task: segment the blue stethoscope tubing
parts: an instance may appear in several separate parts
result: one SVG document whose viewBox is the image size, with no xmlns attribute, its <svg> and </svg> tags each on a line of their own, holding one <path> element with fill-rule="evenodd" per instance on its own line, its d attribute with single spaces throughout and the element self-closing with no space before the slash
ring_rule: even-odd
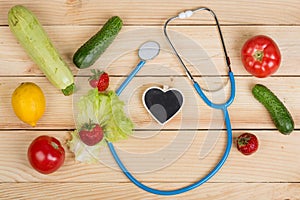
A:
<svg viewBox="0 0 300 200">
<path fill-rule="evenodd" d="M 116 94 L 119 96 L 129 83 L 133 78 L 140 70 L 144 65 L 147 62 L 144 60 L 140 60 L 140 61 L 137 65 L 128 76 L 122 83 L 118 89 L 116 90 Z"/>
<path fill-rule="evenodd" d="M 234 76 L 231 70 L 230 65 L 229 57 L 227 55 L 220 28 L 216 17 L 214 13 L 210 9 L 206 8 L 200 8 L 193 11 L 188 11 L 188 17 L 192 14 L 189 12 L 194 12 L 200 10 L 206 10 L 213 13 L 214 17 L 215 17 L 222 42 L 227 64 L 229 70 L 228 74 L 231 85 L 231 93 L 228 99 L 225 103 L 221 104 L 216 104 L 210 101 L 202 90 L 198 83 L 194 80 L 192 76 L 187 69 L 183 62 L 182 63 L 186 70 L 189 77 L 193 82 L 193 86 L 196 91 L 206 104 L 210 107 L 216 109 L 222 110 L 224 117 L 227 130 L 227 143 L 226 148 L 223 155 L 220 160 L 214 168 L 204 177 L 198 181 L 194 183 L 184 187 L 178 189 L 170 190 L 160 190 L 149 187 L 142 183 L 133 176 L 127 169 L 119 157 L 115 149 L 113 144 L 111 142 L 107 141 L 108 146 L 111 152 L 113 157 L 118 165 L 122 171 L 132 183 L 133 183 L 138 187 L 150 193 L 167 196 L 180 194 L 189 191 L 198 187 L 206 182 L 216 174 L 224 164 L 228 157 L 231 149 L 232 141 L 232 131 L 229 114 L 227 109 L 233 101 L 235 96 L 235 81 Z M 122 92 L 133 76 L 129 76 L 130 77 L 123 82 L 127 82 L 121 85 L 116 91 L 116 94 L 119 96 Z M 176 54 L 177 53 L 168 37 L 167 37 Z M 138 72 L 136 71 L 131 74 L 135 74 Z M 175 17 L 174 17 L 169 19 L 174 19 L 178 17 Z M 179 57 L 180 61 L 182 59 Z M 170 20 L 166 21 L 169 22 Z"/>
</svg>

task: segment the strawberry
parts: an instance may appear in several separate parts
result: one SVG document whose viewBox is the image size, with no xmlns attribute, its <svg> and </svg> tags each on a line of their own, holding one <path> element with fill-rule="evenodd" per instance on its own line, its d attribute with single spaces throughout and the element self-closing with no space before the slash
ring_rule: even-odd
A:
<svg viewBox="0 0 300 200">
<path fill-rule="evenodd" d="M 82 127 L 79 132 L 79 135 L 83 143 L 84 143 L 89 146 L 92 146 L 100 142 L 103 138 L 104 134 L 103 135 L 103 130 L 99 124 L 92 123 L 91 120 L 89 123 L 85 123 Z"/>
<path fill-rule="evenodd" d="M 97 87 L 99 92 L 104 91 L 108 88 L 109 84 L 109 77 L 107 73 L 106 72 L 93 69 L 91 71 L 93 75 L 89 77 L 89 79 L 88 80 L 91 87 L 95 88 Z"/>
<path fill-rule="evenodd" d="M 258 141 L 257 137 L 253 134 L 249 133 L 243 133 L 237 138 L 236 142 L 237 148 L 241 153 L 245 155 L 249 155 L 257 151 L 258 147 Z"/>
</svg>

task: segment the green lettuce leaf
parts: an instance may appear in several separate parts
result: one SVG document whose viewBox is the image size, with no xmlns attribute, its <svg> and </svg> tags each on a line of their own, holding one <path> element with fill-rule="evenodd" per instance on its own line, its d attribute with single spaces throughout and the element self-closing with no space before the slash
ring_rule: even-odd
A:
<svg viewBox="0 0 300 200">
<path fill-rule="evenodd" d="M 81 97 L 78 103 L 78 115 L 76 120 L 77 130 L 71 133 L 72 139 L 68 143 L 70 149 L 75 155 L 75 159 L 80 162 L 93 163 L 97 162 L 100 155 L 101 149 L 106 143 L 105 140 L 110 142 L 114 142 L 128 138 L 128 136 L 132 134 L 134 126 L 132 122 L 126 115 L 124 111 L 124 102 L 119 99 L 115 92 L 111 91 L 104 93 L 99 93 L 97 89 L 92 89 L 85 95 Z M 79 137 L 78 132 L 83 124 L 87 123 L 90 121 L 99 124 L 102 128 L 104 132 L 104 137 L 102 141 L 97 144 L 93 146 L 89 146 L 84 144 Z"/>
</svg>

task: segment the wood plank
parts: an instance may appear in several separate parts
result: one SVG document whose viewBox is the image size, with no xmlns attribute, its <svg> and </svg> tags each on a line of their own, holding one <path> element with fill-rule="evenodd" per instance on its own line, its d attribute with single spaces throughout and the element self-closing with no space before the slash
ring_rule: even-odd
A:
<svg viewBox="0 0 300 200">
<path fill-rule="evenodd" d="M 120 98 L 126 103 L 125 111 L 135 124 L 136 129 L 205 129 L 209 128 L 214 129 L 218 129 L 223 128 L 223 115 L 221 111 L 209 108 L 200 98 L 186 77 L 160 77 L 159 79 L 155 77 L 136 77 L 127 87 L 123 92 Z M 44 116 L 40 119 L 35 129 L 74 129 L 77 110 L 78 99 L 90 89 L 87 81 L 88 77 L 77 78 L 76 82 L 78 89 L 74 95 L 66 97 L 57 89 L 48 82 L 45 77 L 2 77 L 0 83 L 0 95 L 1 99 L 0 110 L 0 129 L 30 129 L 30 126 L 20 121 L 15 115 L 11 106 L 11 96 L 14 90 L 21 82 L 32 81 L 39 85 L 43 90 L 46 97 L 47 105 Z M 265 108 L 257 101 L 253 97 L 251 93 L 251 88 L 254 84 L 259 83 L 264 84 L 268 87 L 283 101 L 294 118 L 295 124 L 295 128 L 299 128 L 300 114 L 297 94 L 300 94 L 300 88 L 296 86 L 300 84 L 300 77 L 272 77 L 264 79 L 237 77 L 236 82 L 237 89 L 235 101 L 229 108 L 233 129 L 275 129 L 270 117 Z M 149 87 L 156 86 L 161 87 L 164 85 L 177 88 L 182 91 L 185 97 L 185 102 L 182 111 L 177 115 L 163 127 L 154 121 L 144 107 L 141 100 L 143 92 Z M 208 96 L 218 103 L 223 103 L 229 92 L 228 83 L 225 88 L 213 93 L 207 93 Z M 120 85 L 124 78 L 118 77 L 111 77 L 111 84 L 109 89 L 114 90 Z M 213 82 L 217 78 L 210 78 L 207 81 Z"/>
<path fill-rule="evenodd" d="M 38 183 L 1 183 L 0 186 L 1 193 L 0 198 L 8 200 L 20 199 L 25 200 L 35 199 L 37 200 L 58 199 L 62 200 L 75 199 L 127 199 L 129 198 L 133 200 L 146 199 L 190 199 L 227 200 L 228 198 L 235 199 L 240 199 L 241 197 L 246 200 L 250 200 L 254 199 L 259 200 L 273 199 L 292 200 L 299 200 L 300 192 L 299 194 L 300 183 L 207 183 L 198 188 L 183 194 L 170 197 L 159 196 L 151 194 L 136 188 L 133 184 L 127 183 L 115 183 L 113 184 L 107 183 L 46 183 L 42 184 Z M 149 183 L 150 186 L 163 189 L 167 188 L 158 183 Z M 180 184 L 173 183 L 169 185 L 175 188 L 180 186 Z"/>
<path fill-rule="evenodd" d="M 299 0 L 247 1 L 232 0 L 228 1 L 205 0 L 200 3 L 193 0 L 182 1 L 134 0 L 119 1 L 115 0 L 77 0 L 31 1 L 1 0 L 0 9 L 0 77 L 0 199 L 18 199 L 22 200 L 43 199 L 193 199 L 300 200 L 300 160 L 299 151 L 300 131 L 299 90 L 300 80 L 299 62 L 300 42 L 299 36 L 300 30 Z M 154 40 L 160 42 L 161 52 L 154 60 L 148 61 L 135 79 L 129 84 L 120 97 L 125 103 L 125 110 L 136 126 L 133 136 L 126 140 L 114 144 L 122 160 L 137 179 L 152 187 L 166 190 L 180 188 L 199 180 L 213 168 L 224 151 L 226 143 L 226 133 L 222 113 L 208 108 L 195 92 L 178 61 L 172 52 L 163 35 L 162 26 L 167 19 L 184 10 L 205 6 L 213 9 L 218 16 L 236 79 L 236 99 L 229 109 L 233 131 L 233 139 L 243 132 L 252 132 L 258 136 L 260 144 L 258 152 L 250 156 L 243 156 L 233 144 L 228 160 L 218 173 L 201 187 L 184 194 L 170 197 L 158 196 L 142 191 L 129 181 L 117 166 L 107 148 L 103 148 L 96 156 L 100 163 L 86 164 L 75 161 L 74 155 L 67 147 L 66 140 L 70 137 L 69 133 L 77 126 L 74 120 L 77 110 L 75 104 L 80 96 L 89 88 L 87 80 L 92 68 L 105 69 L 111 76 L 110 89 L 115 90 L 139 61 L 137 50 L 143 41 Z M 75 75 L 78 89 L 74 96 L 66 97 L 49 83 L 39 69 L 28 57 L 11 33 L 7 24 L 7 13 L 10 7 L 21 3 L 28 7 L 37 15 L 53 42 Z M 214 84 L 217 88 L 226 81 L 227 70 L 224 66 L 224 60 L 212 18 L 208 13 L 198 13 L 191 18 L 172 23 L 168 29 L 179 50 L 187 50 L 189 56 L 181 52 L 190 70 L 200 84 L 206 88 Z M 282 53 L 282 64 L 278 71 L 271 77 L 263 79 L 253 78 L 244 68 L 240 60 L 240 50 L 244 42 L 252 36 L 259 34 L 269 35 L 276 41 Z M 72 56 L 79 46 L 99 30 L 102 25 L 113 15 L 119 15 L 124 21 L 123 29 L 111 46 L 91 68 L 79 71 L 72 62 Z M 178 88 L 185 94 L 185 103 L 182 111 L 162 128 L 150 116 L 142 105 L 141 97 L 147 87 L 165 85 Z M 36 128 L 32 128 L 18 120 L 14 114 L 10 104 L 12 91 L 23 81 L 31 81 L 39 84 L 45 93 L 47 101 L 46 112 Z M 66 151 L 66 162 L 55 174 L 43 175 L 33 170 L 28 162 L 26 154 L 30 142 L 38 136 L 44 134 L 54 136 L 62 142 Z M 275 128 L 267 111 L 251 94 L 251 87 L 256 83 L 261 83 L 269 87 L 285 104 L 294 118 L 296 130 L 289 136 L 282 135 Z M 221 103 L 228 95 L 228 85 L 220 91 L 206 94 L 214 101 Z"/>
<path fill-rule="evenodd" d="M 173 54 L 162 33 L 161 27 L 151 26 L 127 26 L 122 29 L 120 34 L 114 42 L 91 68 L 98 68 L 105 69 L 110 75 L 127 75 L 130 71 L 138 62 L 137 50 L 142 43 L 148 40 L 155 40 L 159 42 L 162 49 L 158 57 L 148 63 L 146 72 L 140 71 L 145 75 L 183 75 L 184 73 L 177 58 Z M 294 45 L 300 43 L 299 35 L 300 31 L 300 27 L 296 26 L 256 26 L 252 27 L 246 26 L 224 26 L 222 28 L 229 55 L 231 59 L 233 72 L 237 75 L 250 76 L 241 63 L 240 50 L 244 42 L 249 38 L 255 35 L 262 34 L 268 35 L 276 41 L 282 53 L 282 62 L 280 68 L 274 75 L 279 76 L 292 75 L 299 76 L 298 64 L 300 60 L 298 53 L 300 49 L 299 45 Z M 169 28 L 170 35 L 172 39 L 176 37 L 174 44 L 183 55 L 185 61 L 190 61 L 189 68 L 194 75 L 222 75 L 227 74 L 227 70 L 225 66 L 223 53 L 220 44 L 215 27 L 206 26 L 194 27 L 178 26 Z M 0 76 L 29 76 L 42 75 L 42 73 L 34 63 L 29 58 L 13 36 L 8 27 L 0 27 Z M 54 44 L 61 54 L 63 59 L 68 63 L 74 74 L 83 75 L 87 75 L 90 69 L 82 70 L 79 72 L 72 62 L 72 57 L 75 51 L 99 29 L 99 26 L 46 26 L 45 28 Z M 161 65 L 161 70 L 153 70 L 150 68 Z M 193 68 L 191 64 L 198 66 Z M 176 42 L 180 39 L 181 43 Z"/>
<path fill-rule="evenodd" d="M 84 182 L 89 183 L 107 183 L 130 182 L 118 168 L 112 158 L 109 151 L 104 147 L 98 156 L 100 164 L 86 164 L 75 162 L 73 154 L 67 149 L 65 141 L 69 137 L 67 131 L 21 131 L 0 131 L 0 182 L 38 182 L 45 183 L 49 182 L 60 183 L 80 183 Z M 155 132 L 147 131 L 140 131 L 128 140 L 115 143 L 116 148 L 125 165 L 133 173 L 135 177 L 143 182 L 158 182 L 168 188 L 173 183 L 179 183 L 183 186 L 200 179 L 208 173 L 215 165 L 221 156 L 226 144 L 226 137 L 224 131 L 211 131 L 208 133 L 205 131 L 159 131 Z M 261 131 L 251 131 L 259 137 L 260 146 L 259 150 L 254 154 L 250 156 L 244 156 L 233 146 L 228 159 L 225 164 L 221 169 L 209 182 L 224 182 L 299 182 L 300 178 L 299 170 L 300 164 L 299 146 L 300 132 L 296 131 L 289 136 L 282 135 L 275 131 Z M 66 150 L 66 160 L 63 166 L 55 173 L 48 175 L 43 175 L 32 169 L 27 160 L 26 153 L 29 145 L 33 139 L 40 135 L 44 134 L 56 137 L 63 143 Z M 233 131 L 234 139 L 244 131 Z"/>
<path fill-rule="evenodd" d="M 300 19 L 298 12 L 300 8 L 298 0 L 275 0 L 271 2 L 260 0 L 255 2 L 256 6 L 251 2 L 234 0 L 221 2 L 216 0 L 210 1 L 206 0 L 200 3 L 192 0 L 185 1 L 183 5 L 181 1 L 166 1 L 162 2 L 158 0 L 144 1 L 128 1 L 106 0 L 100 2 L 96 0 L 69 0 L 65 1 L 59 0 L 43 2 L 34 0 L 21 2 L 35 13 L 43 24 L 103 24 L 110 16 L 119 15 L 124 20 L 125 24 L 135 25 L 152 24 L 163 24 L 168 18 L 188 9 L 193 9 L 204 6 L 208 7 L 214 10 L 218 17 L 221 24 L 300 24 Z M 2 0 L 0 7 L 0 13 L 7 13 L 10 7 L 21 3 L 15 0 L 11 1 L 6 0 Z M 188 23 L 211 23 L 211 18 L 189 20 Z M 0 25 L 7 25 L 7 15 L 1 15 L 0 20 Z"/>
<path fill-rule="evenodd" d="M 72 96 L 64 96 L 61 91 L 52 86 L 50 82 L 44 77 L 24 77 L 20 78 L 14 77 L 2 77 L 0 86 L 1 90 L 0 94 L 1 98 L 1 107 L 0 111 L 1 119 L 0 125 L 1 129 L 13 128 L 22 129 L 31 128 L 30 126 L 24 123 L 17 118 L 15 114 L 11 105 L 11 97 L 14 90 L 18 87 L 20 83 L 25 82 L 33 82 L 40 86 L 44 93 L 46 100 L 46 110 L 43 116 L 38 123 L 40 124 L 35 127 L 38 128 L 58 128 L 58 129 L 62 128 L 69 129 L 74 127 L 74 122 L 72 114 Z"/>
</svg>

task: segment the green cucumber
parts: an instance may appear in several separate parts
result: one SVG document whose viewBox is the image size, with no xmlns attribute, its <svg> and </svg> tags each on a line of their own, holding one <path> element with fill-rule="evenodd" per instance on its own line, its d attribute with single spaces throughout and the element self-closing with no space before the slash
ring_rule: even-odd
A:
<svg viewBox="0 0 300 200">
<path fill-rule="evenodd" d="M 77 50 L 73 56 L 73 63 L 80 69 L 88 68 L 90 66 L 94 64 L 99 57 L 100 57 L 113 41 L 118 34 L 122 27 L 122 20 L 117 16 L 113 16 L 108 20 L 100 30 L 85 43 Z"/>
<path fill-rule="evenodd" d="M 294 122 L 291 115 L 287 109 L 284 105 L 277 97 L 272 91 L 265 86 L 260 84 L 256 84 L 252 89 L 252 93 L 257 100 L 264 105 L 265 108 L 267 109 L 271 116 L 272 120 L 277 128 L 282 134 L 289 135 L 294 129 Z"/>
<path fill-rule="evenodd" d="M 52 84 L 59 89 L 61 89 L 65 95 L 69 95 L 73 93 L 75 87 L 73 74 L 67 65 L 63 60 L 58 52 L 48 37 L 42 26 L 35 15 L 29 10 L 23 6 L 18 5 L 13 7 L 9 10 L 8 17 L 8 21 L 9 27 L 11 31 L 15 36 L 19 42 L 23 47 L 29 56 L 38 66 Z"/>
</svg>

